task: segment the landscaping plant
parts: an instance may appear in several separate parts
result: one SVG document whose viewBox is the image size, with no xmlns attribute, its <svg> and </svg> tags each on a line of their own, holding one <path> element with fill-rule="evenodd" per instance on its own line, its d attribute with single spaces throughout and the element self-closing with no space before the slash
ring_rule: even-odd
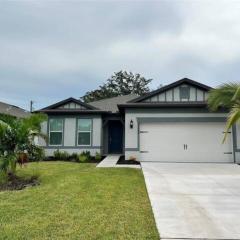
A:
<svg viewBox="0 0 240 240">
<path fill-rule="evenodd" d="M 60 151 L 59 149 L 55 151 L 54 151 L 53 155 L 55 160 L 61 160 L 65 161 L 69 160 L 70 156 L 68 152 L 66 151 Z"/>
<path fill-rule="evenodd" d="M 228 118 L 227 120 L 225 133 L 223 141 L 224 143 L 226 139 L 229 131 L 232 127 L 235 124 L 239 124 L 240 122 L 240 83 L 227 83 L 229 84 L 224 84 L 219 87 L 215 89 L 211 90 L 208 99 L 208 105 L 210 109 L 210 110 L 215 111 L 222 107 L 222 108 L 226 108 L 229 112 Z"/>
<path fill-rule="evenodd" d="M 78 161 L 79 157 L 78 153 L 72 153 L 70 157 L 70 159 L 72 159 L 74 161 Z"/>
<path fill-rule="evenodd" d="M 90 151 L 84 151 L 80 153 L 79 158 L 79 162 L 85 163 L 83 162 L 89 162 L 91 160 L 91 156 Z"/>
<path fill-rule="evenodd" d="M 39 146 L 36 145 L 34 141 L 36 137 L 43 137 L 46 141 L 46 136 L 41 133 L 41 123 L 46 120 L 46 116 L 42 114 L 34 114 L 27 118 L 20 119 L 6 115 L 0 115 L 0 171 L 8 175 L 15 175 L 16 165 L 19 159 L 23 159 L 25 154 L 27 154 L 27 158 L 31 158 L 35 160 L 39 160 L 43 155 L 43 149 Z"/>
<path fill-rule="evenodd" d="M 101 154 L 98 152 L 96 152 L 95 157 L 96 162 L 97 161 L 101 161 Z"/>
</svg>

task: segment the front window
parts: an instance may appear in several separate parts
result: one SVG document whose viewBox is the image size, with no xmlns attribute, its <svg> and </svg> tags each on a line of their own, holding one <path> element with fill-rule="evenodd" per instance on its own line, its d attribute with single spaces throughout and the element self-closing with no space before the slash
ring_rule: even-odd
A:
<svg viewBox="0 0 240 240">
<path fill-rule="evenodd" d="M 49 122 L 49 144 L 55 146 L 57 146 L 62 145 L 63 137 L 63 119 L 59 119 L 55 118 L 57 119 L 50 119 Z"/>
<path fill-rule="evenodd" d="M 90 119 L 78 119 L 77 129 L 78 131 L 77 137 L 77 141 L 78 145 L 83 146 L 90 146 L 91 144 L 91 140 L 92 124 L 92 120 Z"/>
</svg>

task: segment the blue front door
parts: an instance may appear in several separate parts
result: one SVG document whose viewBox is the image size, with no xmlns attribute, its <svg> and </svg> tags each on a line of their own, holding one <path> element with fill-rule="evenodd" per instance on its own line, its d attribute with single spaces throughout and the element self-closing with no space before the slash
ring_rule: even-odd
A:
<svg viewBox="0 0 240 240">
<path fill-rule="evenodd" d="M 117 121 L 109 121 L 108 124 L 108 152 L 111 153 L 122 153 L 123 149 L 123 126 L 121 122 L 116 120 Z"/>
</svg>

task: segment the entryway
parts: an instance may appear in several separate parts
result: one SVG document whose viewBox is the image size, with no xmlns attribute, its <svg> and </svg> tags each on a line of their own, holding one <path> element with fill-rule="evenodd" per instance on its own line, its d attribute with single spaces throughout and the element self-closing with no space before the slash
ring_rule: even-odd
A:
<svg viewBox="0 0 240 240">
<path fill-rule="evenodd" d="M 111 154 L 122 154 L 123 152 L 123 124 L 121 121 L 115 120 L 111 120 L 109 121 L 108 122 L 108 153 Z"/>
</svg>

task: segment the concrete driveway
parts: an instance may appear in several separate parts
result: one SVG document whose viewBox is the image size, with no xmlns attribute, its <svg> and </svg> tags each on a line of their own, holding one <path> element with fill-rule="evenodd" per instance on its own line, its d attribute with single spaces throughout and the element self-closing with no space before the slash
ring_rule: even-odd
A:
<svg viewBox="0 0 240 240">
<path fill-rule="evenodd" d="M 233 164 L 214 164 L 168 163 L 149 163 L 143 162 L 142 167 L 149 196 L 152 206 L 157 226 L 161 239 L 177 238 L 208 239 L 240 239 L 240 166 Z"/>
</svg>

